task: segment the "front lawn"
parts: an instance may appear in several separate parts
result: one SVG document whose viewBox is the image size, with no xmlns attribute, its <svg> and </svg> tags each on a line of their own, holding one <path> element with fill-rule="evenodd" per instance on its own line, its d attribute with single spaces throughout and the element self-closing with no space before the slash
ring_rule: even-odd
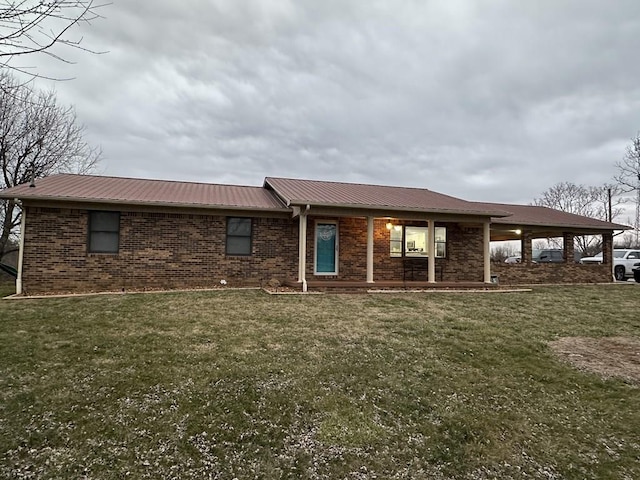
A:
<svg viewBox="0 0 640 480">
<path fill-rule="evenodd" d="M 540 288 L 528 293 L 489 294 L 419 293 L 415 294 L 272 296 L 260 291 L 228 291 L 0 301 L 0 478 L 20 478 L 313 479 L 462 479 L 517 478 L 566 479 L 640 478 L 640 387 L 633 379 L 608 378 L 573 366 L 551 348 L 550 342 L 567 337 L 615 337 L 635 344 L 640 334 L 640 289 L 635 285 Z"/>
<path fill-rule="evenodd" d="M 15 282 L 13 281 L 4 281 L 1 277 L 0 280 L 0 299 L 7 296 L 12 295 L 15 293 Z"/>
</svg>

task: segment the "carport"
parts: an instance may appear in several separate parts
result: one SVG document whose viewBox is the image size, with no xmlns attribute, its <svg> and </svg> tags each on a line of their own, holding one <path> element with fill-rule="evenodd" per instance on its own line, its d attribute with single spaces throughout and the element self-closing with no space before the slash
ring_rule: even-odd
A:
<svg viewBox="0 0 640 480">
<path fill-rule="evenodd" d="M 501 218 L 492 218 L 490 237 L 492 241 L 519 241 L 521 245 L 521 264 L 491 264 L 492 275 L 497 276 L 501 284 L 580 283 L 599 283 L 612 281 L 613 249 L 613 231 L 629 230 L 628 226 L 599 220 L 559 211 L 545 207 L 535 206 L 500 204 L 485 204 L 510 212 L 512 216 Z M 602 236 L 603 263 L 599 265 L 582 265 L 574 261 L 574 237 L 583 235 L 597 235 Z M 563 238 L 563 263 L 532 263 L 533 250 L 532 245 L 534 239 L 556 238 Z"/>
</svg>

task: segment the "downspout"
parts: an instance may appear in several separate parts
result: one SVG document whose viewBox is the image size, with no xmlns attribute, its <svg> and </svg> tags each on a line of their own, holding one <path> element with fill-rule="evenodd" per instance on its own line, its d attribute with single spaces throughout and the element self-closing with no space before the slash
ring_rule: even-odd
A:
<svg viewBox="0 0 640 480">
<path fill-rule="evenodd" d="M 16 294 L 19 295 L 23 293 L 22 283 L 22 279 L 24 251 L 25 236 L 26 220 L 26 208 L 22 204 L 19 199 L 15 199 L 16 204 L 19 205 L 22 211 L 20 233 L 18 264 L 16 282 Z"/>
<path fill-rule="evenodd" d="M 302 284 L 302 291 L 306 293 L 308 291 L 308 287 L 306 279 L 306 253 L 307 231 L 307 215 L 310 209 L 310 205 L 306 205 L 306 208 L 300 212 L 300 224 L 299 247 L 299 279 Z"/>
<path fill-rule="evenodd" d="M 306 236 L 308 225 L 307 220 L 307 216 L 310 209 L 310 205 L 308 203 L 306 206 L 304 216 L 305 214 L 305 245 L 306 243 Z M 306 257 L 305 260 L 305 270 L 303 273 L 303 291 L 305 294 L 308 290 L 307 282 L 306 277 Z M 306 255 L 306 246 L 305 248 L 305 257 Z"/>
</svg>

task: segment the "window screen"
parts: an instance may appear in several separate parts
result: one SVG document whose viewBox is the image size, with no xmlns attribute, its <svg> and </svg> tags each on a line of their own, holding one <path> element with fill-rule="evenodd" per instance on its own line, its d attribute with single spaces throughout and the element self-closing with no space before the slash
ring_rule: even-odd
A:
<svg viewBox="0 0 640 480">
<path fill-rule="evenodd" d="M 252 222 L 252 218 L 231 218 L 231 217 L 227 219 L 226 255 L 251 255 Z"/>
</svg>

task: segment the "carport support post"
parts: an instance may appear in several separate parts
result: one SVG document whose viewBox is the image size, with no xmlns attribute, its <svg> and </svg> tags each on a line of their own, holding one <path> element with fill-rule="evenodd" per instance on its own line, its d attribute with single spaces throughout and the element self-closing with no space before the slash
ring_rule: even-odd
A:
<svg viewBox="0 0 640 480">
<path fill-rule="evenodd" d="M 490 222 L 485 222 L 483 225 L 483 253 L 484 275 L 484 283 L 491 283 L 491 275 L 490 252 Z"/>
<path fill-rule="evenodd" d="M 613 237 L 612 233 L 606 233 L 602 235 L 602 246 L 603 260 L 603 264 L 610 265 L 613 269 Z"/>
<path fill-rule="evenodd" d="M 373 275 L 374 255 L 374 217 L 367 217 L 367 262 L 366 279 L 367 283 L 374 283 Z"/>
<path fill-rule="evenodd" d="M 565 262 L 570 264 L 575 263 L 574 234 L 567 232 L 563 232 L 563 245 Z"/>
<path fill-rule="evenodd" d="M 530 231 L 523 230 L 521 234 L 521 263 L 526 264 L 532 264 L 532 239 Z"/>
</svg>

